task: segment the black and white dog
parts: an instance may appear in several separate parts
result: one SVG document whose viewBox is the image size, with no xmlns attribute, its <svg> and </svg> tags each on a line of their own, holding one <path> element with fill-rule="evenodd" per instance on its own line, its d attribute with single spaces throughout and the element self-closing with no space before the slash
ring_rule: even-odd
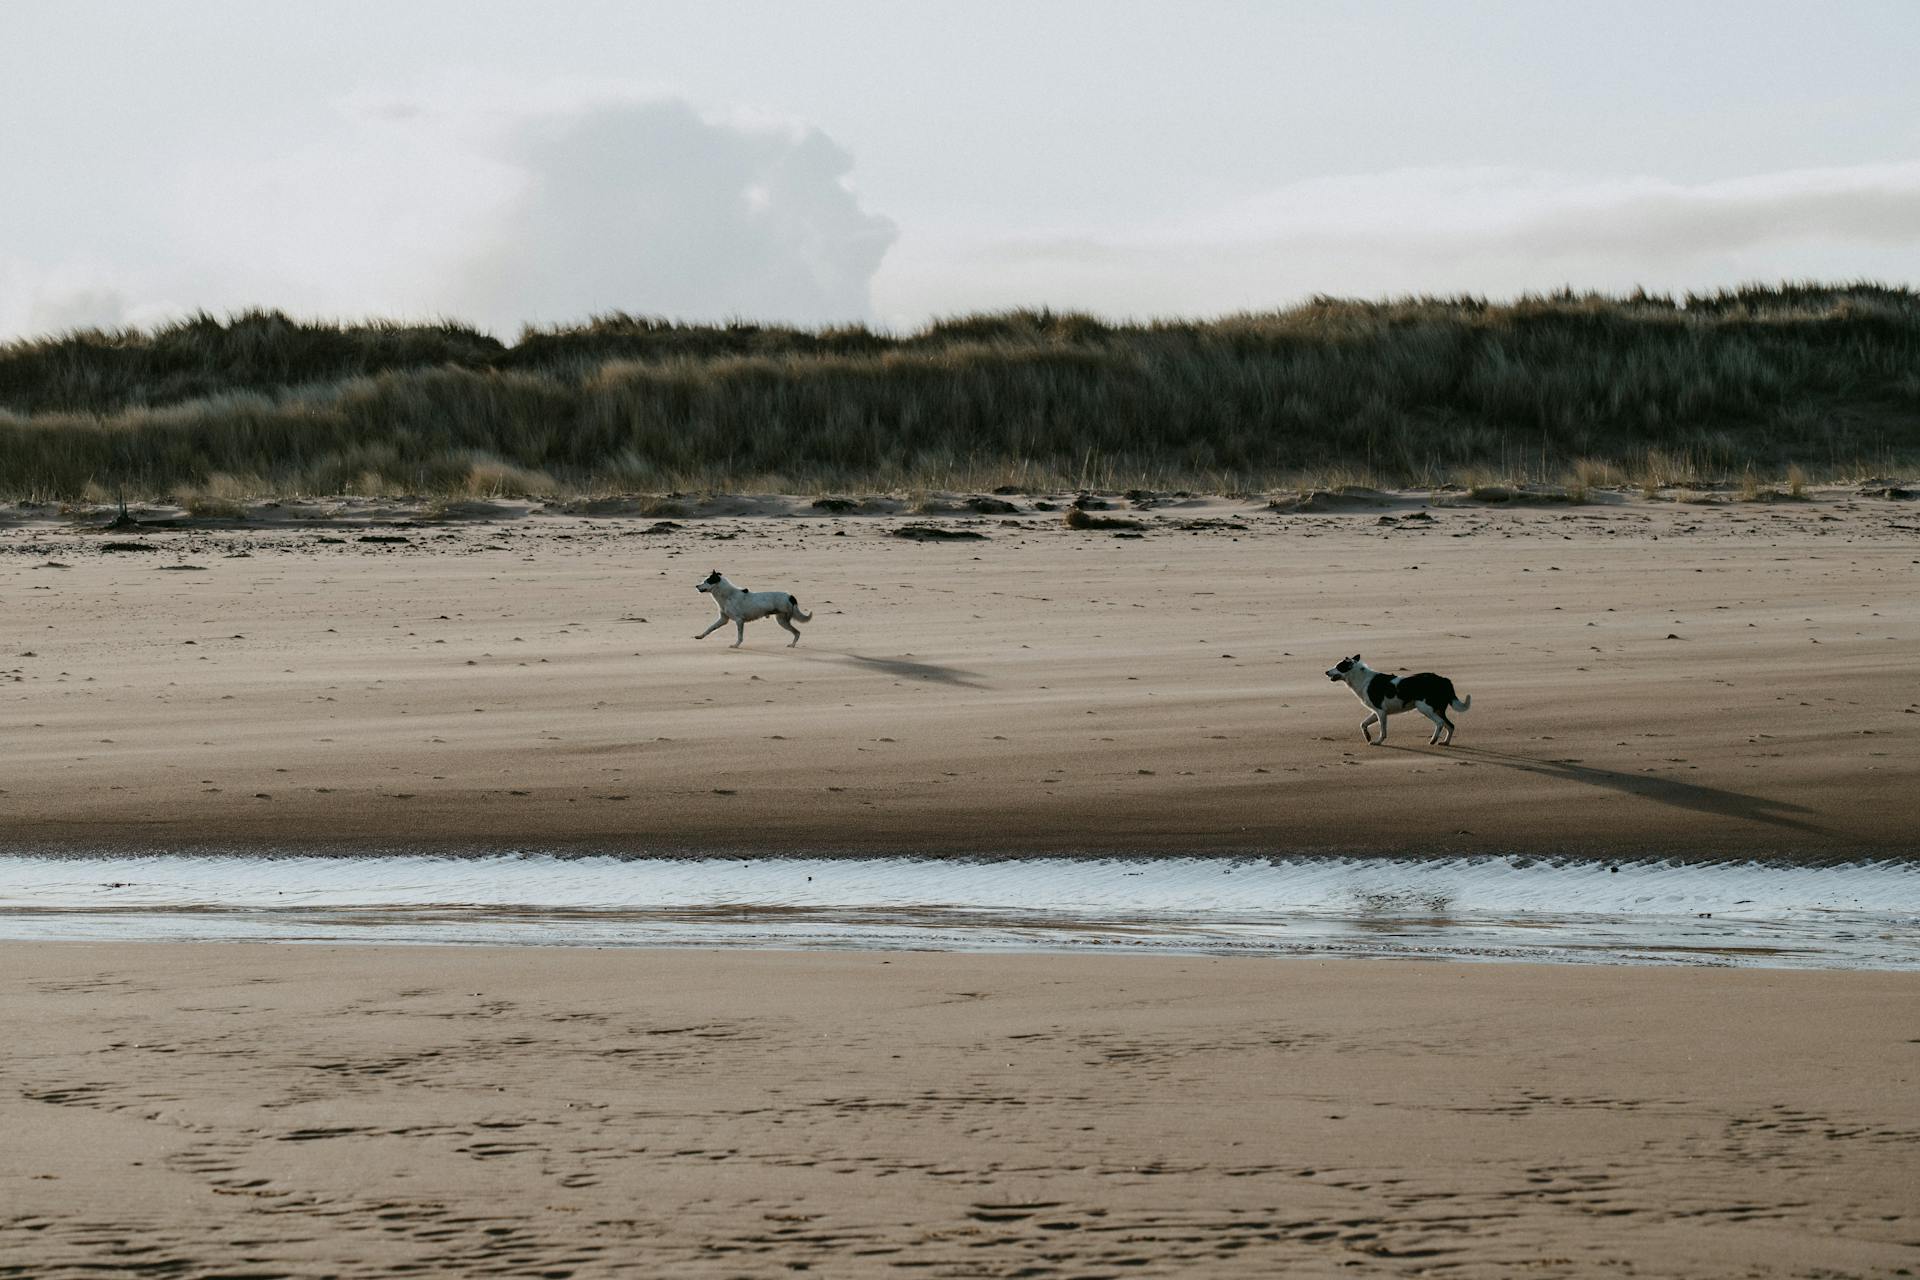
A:
<svg viewBox="0 0 1920 1280">
<path fill-rule="evenodd" d="M 1451 679 L 1429 672 L 1397 677 L 1373 670 L 1356 654 L 1339 662 L 1325 672 L 1330 681 L 1346 683 L 1371 711 L 1361 724 L 1363 737 L 1372 745 L 1385 744 L 1388 716 L 1415 708 L 1434 724 L 1430 744 L 1450 744 L 1455 726 L 1446 713 L 1449 708 L 1463 712 L 1470 708 L 1471 695 L 1463 699 L 1456 697 Z M 1375 738 L 1368 734 L 1369 727 L 1378 724 L 1379 736 Z"/>
<path fill-rule="evenodd" d="M 812 615 L 801 609 L 796 598 L 789 593 L 777 591 L 746 591 L 729 581 L 716 569 L 695 588 L 712 596 L 720 612 L 718 617 L 694 639 L 702 639 L 731 620 L 736 626 L 736 640 L 731 647 L 739 647 L 744 639 L 745 622 L 769 616 L 775 617 L 779 624 L 793 636 L 788 647 L 796 646 L 801 635 L 793 623 L 810 621 Z"/>
</svg>

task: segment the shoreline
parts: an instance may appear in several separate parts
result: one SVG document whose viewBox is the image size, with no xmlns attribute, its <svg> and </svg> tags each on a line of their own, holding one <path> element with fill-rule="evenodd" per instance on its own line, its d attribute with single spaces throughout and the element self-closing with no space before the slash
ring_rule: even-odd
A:
<svg viewBox="0 0 1920 1280">
<path fill-rule="evenodd" d="M 653 947 L 1052 954 L 1156 953 L 1242 957 L 1365 957 L 1472 961 L 1920 972 L 1920 859 L 1815 867 L 1790 863 L 1718 865 L 1467 857 L 1436 860 L 1306 859 L 640 859 L 513 856 L 466 860 L 411 856 L 349 858 L 0 858 L 0 939 L 645 948 Z"/>
</svg>

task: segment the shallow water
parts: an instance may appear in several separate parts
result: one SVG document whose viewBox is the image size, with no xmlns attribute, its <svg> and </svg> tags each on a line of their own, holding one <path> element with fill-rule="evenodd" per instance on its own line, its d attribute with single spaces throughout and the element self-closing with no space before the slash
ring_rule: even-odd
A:
<svg viewBox="0 0 1920 1280">
<path fill-rule="evenodd" d="M 1920 862 L 1883 862 L 1817 867 L 1770 864 L 1603 863 L 1491 857 L 1421 860 L 1288 859 L 738 860 L 543 856 L 155 857 L 0 857 L 0 939 L 260 941 L 1074 951 L 1109 950 L 1920 970 Z"/>
</svg>

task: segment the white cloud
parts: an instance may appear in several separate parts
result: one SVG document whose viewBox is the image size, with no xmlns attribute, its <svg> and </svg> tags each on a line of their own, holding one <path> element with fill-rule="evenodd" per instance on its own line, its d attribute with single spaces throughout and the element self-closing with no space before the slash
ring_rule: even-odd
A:
<svg viewBox="0 0 1920 1280">
<path fill-rule="evenodd" d="M 40 236 L 40 258 L 0 260 L 0 334 L 122 323 L 198 308 L 217 312 L 255 305 L 330 316 L 454 316 L 512 335 L 523 321 L 564 322 L 611 309 L 705 320 L 735 317 L 823 324 L 870 318 L 870 280 L 894 237 L 893 224 L 863 210 L 847 182 L 852 159 L 820 131 L 780 121 L 704 116 L 685 101 L 602 84 L 549 86 L 521 92 L 441 92 L 408 98 L 359 93 L 342 103 L 330 129 L 268 160 L 249 163 L 206 157 L 178 166 L 177 184 L 124 211 L 120 242 L 61 247 Z"/>
<path fill-rule="evenodd" d="M 1613 178 L 1496 168 L 1410 170 L 1307 181 L 1162 225 L 999 236 L 906 236 L 875 282 L 878 307 L 890 319 L 1042 303 L 1118 315 L 1208 314 L 1285 305 L 1315 293 L 1373 296 L 1418 292 L 1508 295 L 1560 287 L 1686 291 L 1756 280 L 1809 277 L 1914 279 L 1920 276 L 1920 163 L 1796 171 L 1691 186 L 1643 177 Z"/>
<path fill-rule="evenodd" d="M 610 307 L 702 320 L 734 316 L 818 324 L 869 318 L 869 282 L 895 236 L 891 222 L 862 211 L 844 180 L 851 158 L 817 129 L 712 122 L 679 101 L 656 101 L 599 107 L 521 120 L 503 138 L 503 154 L 523 180 L 493 229 L 495 238 L 467 256 L 456 295 L 463 311 L 545 321 L 569 319 Z"/>
<path fill-rule="evenodd" d="M 0 336 L 91 324 L 146 323 L 187 310 L 271 306 L 313 316 L 461 317 L 511 337 L 522 322 L 560 323 L 612 308 L 702 321 L 736 317 L 813 324 L 873 318 L 907 329 L 942 314 L 1040 304 L 1121 316 L 1206 315 L 1287 305 L 1315 293 L 1369 296 L 1468 292 L 1499 297 L 1560 287 L 1680 291 L 1783 278 L 1920 280 L 1920 162 L 1801 170 L 1701 183 L 1496 167 L 1404 170 L 1307 180 L 1170 219 L 1030 228 L 919 224 L 897 238 L 893 223 L 864 209 L 848 182 L 852 158 L 821 131 L 763 115 L 702 113 L 681 97 L 615 82 L 552 82 L 515 86 L 464 82 L 406 95 L 354 93 L 300 144 L 251 161 L 223 151 L 156 167 L 171 177 L 128 182 L 114 207 L 76 202 L 69 222 L 0 205 Z"/>
</svg>

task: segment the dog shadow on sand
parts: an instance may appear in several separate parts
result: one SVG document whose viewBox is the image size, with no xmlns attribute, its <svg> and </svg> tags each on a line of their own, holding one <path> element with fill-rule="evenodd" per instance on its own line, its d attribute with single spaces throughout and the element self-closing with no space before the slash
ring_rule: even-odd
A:
<svg viewBox="0 0 1920 1280">
<path fill-rule="evenodd" d="M 903 657 L 878 657 L 847 653 L 782 649 L 777 652 L 787 657 L 808 662 L 824 662 L 846 666 L 902 680 L 925 681 L 968 689 L 984 689 L 990 687 L 976 671 Z"/>
<path fill-rule="evenodd" d="M 1563 760 L 1547 759 L 1462 745 L 1449 748 L 1449 753 L 1464 756 L 1479 762 L 1559 780 L 1616 791 L 1677 808 L 1753 822 L 1806 834 L 1831 835 L 1829 830 L 1792 815 L 1814 813 L 1808 807 L 1774 799 L 1692 783 L 1653 774 L 1624 773 Z M 1391 749 L 1416 752 L 1420 749 L 1394 744 Z"/>
</svg>

